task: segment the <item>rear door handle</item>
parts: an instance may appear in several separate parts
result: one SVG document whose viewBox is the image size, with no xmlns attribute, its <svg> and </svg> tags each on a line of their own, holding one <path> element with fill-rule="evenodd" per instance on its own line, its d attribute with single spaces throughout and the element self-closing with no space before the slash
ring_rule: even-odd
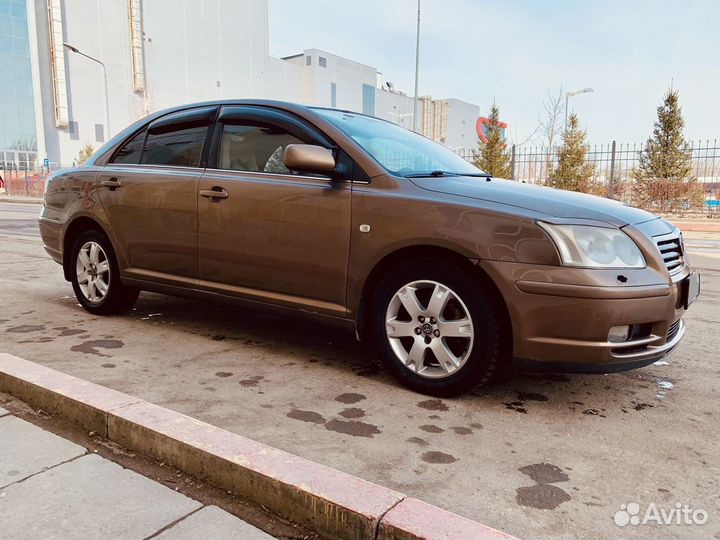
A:
<svg viewBox="0 0 720 540">
<path fill-rule="evenodd" d="M 121 183 L 116 177 L 112 177 L 112 178 L 104 180 L 101 180 L 100 184 L 105 187 L 107 187 L 111 189 L 111 190 L 117 188 L 121 187 Z"/>
<path fill-rule="evenodd" d="M 224 189 L 218 186 L 216 186 L 211 189 L 204 190 L 200 190 L 200 195 L 204 197 L 216 199 L 225 199 L 229 197 L 229 193 Z"/>
</svg>

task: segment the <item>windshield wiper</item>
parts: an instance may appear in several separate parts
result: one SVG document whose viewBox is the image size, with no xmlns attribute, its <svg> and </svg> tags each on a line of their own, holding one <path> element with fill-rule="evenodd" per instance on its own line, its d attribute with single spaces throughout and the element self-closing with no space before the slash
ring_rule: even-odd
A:
<svg viewBox="0 0 720 540">
<path fill-rule="evenodd" d="M 457 176 L 457 173 L 454 173 L 446 171 L 438 170 L 427 172 L 415 173 L 404 175 L 404 177 L 409 178 L 437 177 L 450 176 Z"/>
<path fill-rule="evenodd" d="M 434 177 L 457 176 L 480 177 L 488 178 L 492 176 L 487 173 L 462 173 L 437 170 L 428 172 L 415 173 L 404 175 L 405 178 L 419 178 Z"/>
</svg>

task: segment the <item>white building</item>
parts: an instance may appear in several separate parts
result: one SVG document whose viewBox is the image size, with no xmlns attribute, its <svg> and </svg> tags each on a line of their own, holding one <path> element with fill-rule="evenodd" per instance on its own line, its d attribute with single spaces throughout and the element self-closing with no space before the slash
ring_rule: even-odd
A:
<svg viewBox="0 0 720 540">
<path fill-rule="evenodd" d="M 0 150 L 6 150 L 1 158 L 18 166 L 40 164 L 47 158 L 51 166 L 69 166 L 85 144 L 97 148 L 111 135 L 150 112 L 182 103 L 225 98 L 261 98 L 286 100 L 369 113 L 409 128 L 413 125 L 414 99 L 386 84 L 377 69 L 318 49 L 307 49 L 297 55 L 281 59 L 269 56 L 267 0 L 104 0 L 95 3 L 84 0 L 1 0 L 0 5 L 0 75 L 5 74 L 13 84 L 0 87 Z M 455 149 L 472 149 L 478 144 L 474 126 L 479 112 L 478 106 L 453 99 L 438 100 L 423 96 L 418 103 L 419 131 Z M 107 81 L 107 108 L 104 73 Z"/>
</svg>

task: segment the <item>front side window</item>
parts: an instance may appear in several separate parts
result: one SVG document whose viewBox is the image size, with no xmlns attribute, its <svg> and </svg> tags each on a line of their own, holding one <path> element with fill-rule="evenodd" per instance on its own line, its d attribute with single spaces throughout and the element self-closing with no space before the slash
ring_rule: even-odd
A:
<svg viewBox="0 0 720 540">
<path fill-rule="evenodd" d="M 208 129 L 207 125 L 166 130 L 154 133 L 149 131 L 142 154 L 142 164 L 190 167 L 199 167 L 204 143 Z"/>
<path fill-rule="evenodd" d="M 444 146 L 395 124 L 367 116 L 328 109 L 314 109 L 320 114 L 344 132 L 356 142 L 389 172 L 402 176 L 426 175 L 437 171 L 449 174 L 482 175 L 483 172 Z"/>
<path fill-rule="evenodd" d="M 223 128 L 218 159 L 218 169 L 281 174 L 293 174 L 284 164 L 283 157 L 285 147 L 290 144 L 299 144 L 303 141 L 279 128 L 270 125 L 226 124 Z"/>
<path fill-rule="evenodd" d="M 138 133 L 122 146 L 118 151 L 113 159 L 113 163 L 124 164 L 139 164 L 142 147 L 146 132 L 143 130 Z"/>
</svg>

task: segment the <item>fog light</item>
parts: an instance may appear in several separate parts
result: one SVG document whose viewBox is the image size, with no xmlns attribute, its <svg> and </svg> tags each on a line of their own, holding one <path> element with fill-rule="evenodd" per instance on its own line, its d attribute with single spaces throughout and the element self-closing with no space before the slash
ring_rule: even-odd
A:
<svg viewBox="0 0 720 540">
<path fill-rule="evenodd" d="M 619 343 L 627 341 L 629 334 L 630 330 L 630 326 L 617 326 L 610 328 L 608 335 L 608 341 L 614 343 Z"/>
</svg>

